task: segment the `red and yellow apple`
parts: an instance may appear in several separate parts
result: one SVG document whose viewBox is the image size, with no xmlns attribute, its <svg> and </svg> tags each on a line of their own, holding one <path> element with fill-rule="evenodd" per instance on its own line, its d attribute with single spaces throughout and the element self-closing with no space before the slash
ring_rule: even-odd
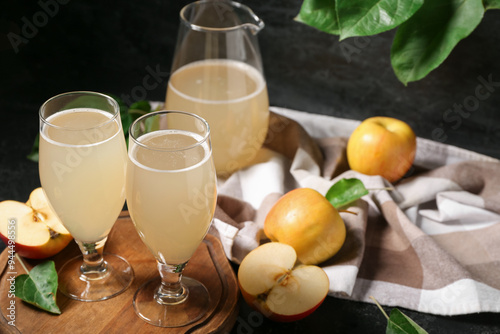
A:
<svg viewBox="0 0 500 334">
<path fill-rule="evenodd" d="M 334 256 L 341 248 L 346 238 L 346 228 L 343 220 L 336 209 L 323 195 L 311 188 L 297 188 L 285 194 L 276 202 L 267 215 L 264 224 L 264 231 L 267 237 L 272 241 L 288 244 L 294 248 L 301 263 L 306 264 L 318 264 Z"/>
<path fill-rule="evenodd" d="M 244 300 L 253 308 L 272 320 L 286 322 L 299 320 L 313 313 L 323 302 L 329 292 L 329 280 L 324 270 L 318 266 L 297 264 L 297 255 L 293 247 L 282 243 L 270 242 L 257 247 L 246 256 L 241 263 L 238 270 L 238 282 Z"/>
<path fill-rule="evenodd" d="M 410 126 L 406 123 L 395 118 L 378 116 L 369 118 L 363 121 L 353 132 L 349 138 L 347 146 L 347 157 L 350 168 L 355 171 L 368 175 L 380 175 L 392 183 L 402 178 L 412 166 L 416 152 L 416 135 Z"/>
<path fill-rule="evenodd" d="M 50 207 L 48 201 L 42 188 L 36 188 L 30 195 L 29 200 L 25 203 L 11 200 L 7 200 L 0 202 L 0 238 L 8 245 L 15 243 L 15 251 L 21 256 L 33 259 L 43 259 L 54 255 L 64 249 L 73 238 L 62 224 L 57 216 Z"/>
</svg>

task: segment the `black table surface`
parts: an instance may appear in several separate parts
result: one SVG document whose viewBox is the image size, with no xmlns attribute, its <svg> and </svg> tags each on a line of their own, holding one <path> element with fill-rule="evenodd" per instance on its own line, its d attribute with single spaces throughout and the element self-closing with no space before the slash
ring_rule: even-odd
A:
<svg viewBox="0 0 500 334">
<path fill-rule="evenodd" d="M 396 117 L 409 123 L 419 136 L 500 158 L 500 33 L 500 11 L 489 11 L 475 31 L 460 43 L 442 65 L 422 80 L 405 86 L 397 80 L 390 65 L 390 48 L 395 31 L 369 37 L 349 39 L 339 42 L 338 37 L 322 33 L 293 20 L 300 8 L 301 0 L 254 0 L 245 2 L 267 23 L 259 38 L 271 105 L 338 117 L 362 120 L 370 116 L 381 115 Z M 164 99 L 177 34 L 179 9 L 189 1 L 161 1 L 145 0 L 138 2 L 75 2 L 50 0 L 37 2 L 23 0 L 9 3 L 0 20 L 3 30 L 0 54 L 2 68 L 0 96 L 1 127 L 0 156 L 0 201 L 8 199 L 26 201 L 31 191 L 40 185 L 37 164 L 27 159 L 38 130 L 38 108 L 46 99 L 63 92 L 77 90 L 92 90 L 124 97 L 160 101 Z M 275 323 L 265 319 L 242 301 L 240 313 L 232 333 L 385 333 L 386 320 L 376 305 L 328 297 L 322 306 L 308 318 L 292 323 Z M 430 333 L 500 333 L 500 314 L 486 313 L 455 316 L 438 316 L 401 309 Z M 145 77 L 152 70 L 158 72 L 158 85 L 139 91 Z M 476 87 L 488 80 L 491 94 L 479 100 L 476 96 Z"/>
</svg>

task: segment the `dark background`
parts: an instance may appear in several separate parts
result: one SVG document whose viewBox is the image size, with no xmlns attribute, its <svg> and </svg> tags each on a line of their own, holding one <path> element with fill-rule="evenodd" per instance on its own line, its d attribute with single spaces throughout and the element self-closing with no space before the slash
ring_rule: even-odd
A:
<svg viewBox="0 0 500 334">
<path fill-rule="evenodd" d="M 301 0 L 244 0 L 266 24 L 259 39 L 271 105 L 346 118 L 361 120 L 370 116 L 383 115 L 399 118 L 410 124 L 419 136 L 500 158 L 500 11 L 489 11 L 475 31 L 455 48 L 449 58 L 436 70 L 422 80 L 405 86 L 397 80 L 390 65 L 390 49 L 395 30 L 372 37 L 348 39 L 339 43 L 337 36 L 328 35 L 293 20 L 300 10 Z M 177 34 L 179 10 L 190 1 L 165 0 L 113 1 L 22 0 L 5 2 L 0 15 L 0 60 L 1 68 L 0 83 L 0 201 L 8 199 L 26 201 L 31 190 L 39 186 L 37 164 L 26 159 L 38 131 L 38 108 L 46 99 L 63 92 L 77 90 L 92 90 L 137 99 L 163 102 Z M 244 303 L 234 333 L 301 333 L 305 332 L 372 333 L 385 333 L 385 319 L 374 305 L 328 298 L 324 305 L 312 316 L 300 322 L 289 324 L 274 324 L 255 316 Z M 484 314 L 455 317 L 438 317 L 407 311 L 409 315 L 431 333 L 500 333 L 500 315 Z M 492 82 L 490 95 L 461 114 L 454 112 L 457 106 L 473 101 L 481 79 Z M 150 71 L 159 71 L 157 86 L 150 90 L 139 90 Z"/>
</svg>

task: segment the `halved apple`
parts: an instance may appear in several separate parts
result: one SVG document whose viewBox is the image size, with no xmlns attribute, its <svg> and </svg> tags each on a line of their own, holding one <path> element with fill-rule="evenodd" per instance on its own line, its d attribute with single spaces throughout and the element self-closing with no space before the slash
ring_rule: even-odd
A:
<svg viewBox="0 0 500 334">
<path fill-rule="evenodd" d="M 272 320 L 286 322 L 299 320 L 313 313 L 323 302 L 329 292 L 329 280 L 324 270 L 317 266 L 311 265 L 296 264 L 297 255 L 293 247 L 279 242 L 271 242 L 262 245 L 251 251 L 241 262 L 238 272 L 238 280 L 242 296 L 249 305 Z"/>
<path fill-rule="evenodd" d="M 26 203 L 10 200 L 0 202 L 0 237 L 7 245 L 15 243 L 15 251 L 21 256 L 33 259 L 43 259 L 54 255 L 64 249 L 73 238 L 50 207 L 48 201 L 42 188 L 36 188 L 30 195 L 29 199 Z"/>
</svg>

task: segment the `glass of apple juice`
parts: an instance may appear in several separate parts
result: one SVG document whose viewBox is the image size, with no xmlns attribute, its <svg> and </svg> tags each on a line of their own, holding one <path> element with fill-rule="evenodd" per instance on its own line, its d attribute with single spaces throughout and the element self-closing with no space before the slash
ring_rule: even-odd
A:
<svg viewBox="0 0 500 334">
<path fill-rule="evenodd" d="M 60 291 L 70 298 L 83 301 L 96 301 L 108 299 L 119 294 L 129 287 L 134 277 L 133 269 L 127 261 L 120 256 L 102 252 L 108 236 L 125 203 L 125 178 L 127 159 L 126 144 L 120 118 L 119 106 L 113 98 L 99 93 L 81 91 L 64 93 L 51 98 L 42 105 L 39 112 L 40 125 L 39 170 L 41 184 L 52 207 L 80 248 L 82 254 L 66 262 L 58 271 Z"/>
<path fill-rule="evenodd" d="M 129 157 L 126 186 L 127 202 L 129 212 L 139 236 L 155 257 L 160 275 L 144 283 L 135 294 L 133 301 L 134 308 L 138 316 L 150 324 L 162 327 L 180 327 L 196 321 L 207 313 L 210 301 L 209 294 L 203 283 L 182 275 L 184 268 L 206 235 L 213 219 L 217 197 L 216 184 L 217 180 L 212 155 L 209 125 L 205 120 L 194 114 L 178 111 L 160 111 L 147 114 L 139 118 L 131 125 L 129 133 Z"/>
</svg>

